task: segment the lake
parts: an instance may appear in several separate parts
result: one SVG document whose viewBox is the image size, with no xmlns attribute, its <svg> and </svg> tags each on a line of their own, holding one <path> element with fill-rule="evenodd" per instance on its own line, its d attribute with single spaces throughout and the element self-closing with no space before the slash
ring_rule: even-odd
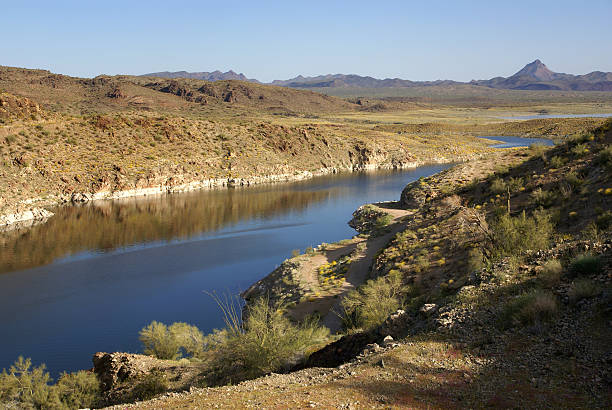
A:
<svg viewBox="0 0 612 410">
<path fill-rule="evenodd" d="M 91 368 L 91 356 L 98 351 L 139 352 L 138 331 L 153 320 L 169 323 L 180 321 L 191 323 L 206 332 L 224 325 L 219 309 L 205 291 L 236 294 L 268 274 L 295 250 L 352 237 L 357 233 L 346 224 L 354 210 L 364 203 L 398 199 L 403 188 L 412 181 L 444 170 L 451 165 L 426 165 L 412 170 L 357 173 L 318 177 L 308 181 L 244 188 L 223 189 L 109 201 L 99 201 L 81 206 L 59 207 L 47 222 L 26 230 L 0 233 L 0 322 L 3 332 L 0 342 L 0 369 L 9 367 L 19 355 L 32 358 L 35 364 L 45 363 L 54 378 L 63 371 Z M 516 144 L 529 145 L 533 141 L 514 137 L 486 137 Z"/>
<path fill-rule="evenodd" d="M 196 325 L 206 332 L 224 325 L 215 301 L 203 291 L 236 294 L 266 275 L 291 254 L 292 250 L 348 238 L 356 234 L 347 224 L 352 212 L 363 203 L 398 199 L 405 185 L 419 178 L 439 172 L 450 165 L 430 165 L 407 171 L 383 171 L 318 177 L 308 181 L 246 188 L 223 189 L 111 201 L 100 201 L 82 206 L 59 207 L 48 221 L 24 232 L 7 232 L 0 236 L 0 318 L 4 337 L 0 338 L 0 369 L 8 367 L 20 355 L 32 358 L 35 364 L 45 363 L 54 377 L 60 372 L 92 367 L 91 358 L 96 351 L 139 351 L 138 331 L 153 320 L 169 323 L 181 320 Z"/>
</svg>

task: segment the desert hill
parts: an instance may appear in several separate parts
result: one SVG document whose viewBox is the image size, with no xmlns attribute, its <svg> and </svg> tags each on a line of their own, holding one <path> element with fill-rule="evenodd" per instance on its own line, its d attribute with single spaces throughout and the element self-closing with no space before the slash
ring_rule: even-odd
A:
<svg viewBox="0 0 612 410">
<path fill-rule="evenodd" d="M 31 99 L 52 111 L 80 114 L 85 113 L 140 111 L 181 111 L 197 109 L 197 107 L 216 108 L 223 112 L 229 106 L 236 108 L 248 108 L 310 112 L 349 110 L 358 106 L 340 99 L 311 92 L 256 84 L 236 80 L 212 82 L 192 79 L 163 79 L 151 77 L 121 76 L 109 76 L 103 75 L 93 78 L 79 78 L 38 70 L 0 66 L 0 89 L 12 94 Z"/>
<path fill-rule="evenodd" d="M 196 79 L 210 81 L 235 80 L 259 83 L 258 80 L 248 78 L 242 73 L 237 73 L 231 70 L 224 72 L 217 70 L 212 72 L 190 72 L 184 71 L 170 72 L 168 71 L 144 74 L 145 77 L 155 77 L 173 79 L 177 78 Z"/>
</svg>

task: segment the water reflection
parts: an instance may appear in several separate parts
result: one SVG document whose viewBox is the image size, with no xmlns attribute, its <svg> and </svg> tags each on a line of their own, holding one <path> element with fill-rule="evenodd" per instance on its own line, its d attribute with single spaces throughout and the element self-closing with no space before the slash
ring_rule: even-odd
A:
<svg viewBox="0 0 612 410">
<path fill-rule="evenodd" d="M 48 264 L 60 258 L 86 251 L 109 251 L 137 244 L 185 239 L 234 226 L 242 221 L 262 219 L 292 211 L 298 212 L 313 204 L 341 194 L 341 189 L 318 191 L 299 189 L 303 185 L 297 184 L 290 188 L 280 185 L 252 188 L 206 191 L 141 198 L 133 198 L 115 201 L 100 201 L 82 206 L 68 206 L 55 209 L 56 214 L 45 223 L 30 228 L 0 233 L 0 273 L 20 270 Z"/>
</svg>

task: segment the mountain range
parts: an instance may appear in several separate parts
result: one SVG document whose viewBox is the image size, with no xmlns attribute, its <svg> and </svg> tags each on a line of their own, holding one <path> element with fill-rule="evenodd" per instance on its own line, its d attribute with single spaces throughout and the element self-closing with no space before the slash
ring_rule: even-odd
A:
<svg viewBox="0 0 612 410">
<path fill-rule="evenodd" d="M 142 76 L 155 77 L 172 79 L 177 78 L 182 78 L 203 80 L 210 81 L 237 80 L 257 83 L 261 83 L 254 79 L 249 79 L 242 73 L 237 73 L 231 70 L 224 72 L 217 70 L 212 72 L 189 72 L 185 71 L 171 72 L 167 71 L 163 72 L 149 73 Z"/>
<path fill-rule="evenodd" d="M 576 75 L 554 72 L 538 59 L 528 64 L 512 76 L 508 77 L 497 77 L 487 80 L 473 80 L 468 83 L 449 80 L 425 81 L 413 81 L 396 78 L 379 79 L 368 76 L 363 76 L 352 74 L 332 74 L 309 77 L 299 76 L 286 80 L 275 80 L 268 84 L 286 87 L 303 89 L 314 88 L 403 88 L 423 86 L 467 84 L 499 89 L 528 90 L 557 90 L 590 91 L 612 91 L 612 72 L 595 71 L 584 75 Z M 238 74 L 231 70 L 224 73 L 220 71 L 191 73 L 186 71 L 150 73 L 143 76 L 170 78 L 183 78 L 198 79 L 210 81 L 229 80 L 239 80 L 260 83 L 256 80 L 247 78 L 244 74 Z"/>
</svg>

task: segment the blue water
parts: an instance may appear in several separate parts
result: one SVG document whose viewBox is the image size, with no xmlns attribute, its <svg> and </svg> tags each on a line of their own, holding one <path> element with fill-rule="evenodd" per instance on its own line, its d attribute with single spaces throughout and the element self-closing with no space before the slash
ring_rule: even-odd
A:
<svg viewBox="0 0 612 410">
<path fill-rule="evenodd" d="M 539 138 L 525 138 L 502 136 L 482 136 L 479 138 L 484 138 L 490 140 L 500 141 L 500 144 L 494 144 L 489 147 L 494 148 L 509 148 L 522 147 L 529 146 L 533 144 L 541 145 L 550 146 L 554 145 L 554 141 L 549 139 Z"/>
<path fill-rule="evenodd" d="M 541 119 L 564 118 L 607 118 L 612 117 L 612 113 L 601 113 L 597 114 L 541 114 L 533 115 L 513 116 L 509 116 L 497 117 L 497 118 L 509 120 L 522 120 Z"/>
<path fill-rule="evenodd" d="M 305 182 L 251 188 L 196 192 L 125 201 L 116 201 L 82 207 L 62 207 L 48 222 L 19 235 L 7 236 L 1 241 L 0 282 L 0 324 L 4 334 L 0 339 L 0 369 L 8 367 L 19 355 L 32 358 L 35 364 L 45 363 L 54 377 L 60 372 L 92 367 L 91 356 L 98 351 L 139 352 L 138 331 L 153 320 L 168 323 L 182 321 L 194 324 L 207 332 L 224 325 L 218 307 L 203 291 L 236 294 L 269 273 L 295 250 L 350 237 L 356 233 L 347 224 L 352 212 L 361 204 L 386 200 L 397 200 L 405 185 L 423 176 L 433 175 L 449 165 L 430 165 L 407 171 L 379 172 L 321 177 Z"/>
</svg>

